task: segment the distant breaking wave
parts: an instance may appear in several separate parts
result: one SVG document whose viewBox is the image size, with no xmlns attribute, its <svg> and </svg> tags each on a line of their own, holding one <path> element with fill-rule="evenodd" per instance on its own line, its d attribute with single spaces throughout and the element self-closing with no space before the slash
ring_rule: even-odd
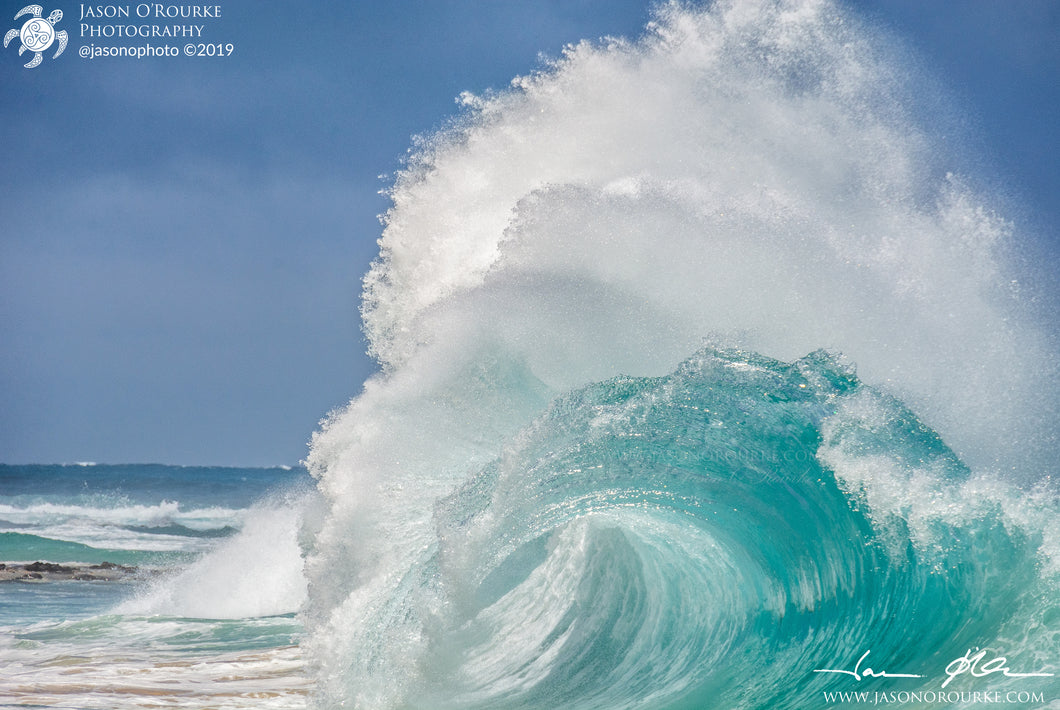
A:
<svg viewBox="0 0 1060 710">
<path fill-rule="evenodd" d="M 222 507 L 184 509 L 177 501 L 166 501 L 151 505 L 136 504 L 122 499 L 98 499 L 86 504 L 67 502 L 39 502 L 22 505 L 14 504 L 0 504 L 0 532 L 27 532 L 54 540 L 73 542 L 91 546 L 125 550 L 190 551 L 201 549 L 209 538 L 230 535 L 243 524 L 243 511 Z M 7 556 L 15 551 L 6 551 Z"/>
<path fill-rule="evenodd" d="M 467 112 L 449 128 L 422 141 L 393 186 L 378 258 L 364 280 L 364 330 L 383 371 L 315 436 L 308 462 L 325 500 L 304 513 L 306 651 L 321 708 L 801 708 L 822 706 L 822 692 L 859 689 L 848 675 L 814 671 L 852 667 L 866 649 L 877 667 L 923 675 L 918 679 L 875 679 L 889 690 L 938 690 L 947 664 L 971 648 L 990 648 L 1024 671 L 1056 670 L 1060 534 L 1055 487 L 1056 356 L 1016 261 L 1021 235 L 964 176 L 956 175 L 893 51 L 830 2 L 729 1 L 706 8 L 664 5 L 641 39 L 582 43 L 503 93 L 462 97 Z M 1057 677 L 1016 678 L 955 679 L 950 687 L 1060 693 Z"/>
</svg>

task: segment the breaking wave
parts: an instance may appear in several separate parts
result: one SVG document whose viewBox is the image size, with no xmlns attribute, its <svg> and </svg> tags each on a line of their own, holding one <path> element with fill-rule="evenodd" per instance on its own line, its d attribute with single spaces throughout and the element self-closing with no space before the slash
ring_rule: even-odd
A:
<svg viewBox="0 0 1060 710">
<path fill-rule="evenodd" d="M 1055 466 L 1056 357 L 1019 257 L 1021 235 L 970 178 L 958 175 L 896 52 L 831 3 L 731 0 L 710 7 L 665 4 L 641 39 L 578 43 L 552 64 L 495 95 L 461 97 L 467 111 L 452 126 L 422 141 L 393 186 L 378 259 L 364 280 L 364 330 L 383 371 L 314 437 L 308 463 L 325 501 L 305 514 L 308 588 L 303 645 L 316 681 L 318 707 L 411 708 L 800 708 L 820 703 L 823 691 L 852 689 L 850 675 L 813 671 L 849 668 L 869 649 L 875 666 L 922 676 L 889 680 L 894 691 L 939 689 L 948 663 L 972 648 L 992 648 L 1016 670 L 1055 672 L 1058 606 Z M 955 678 L 949 689 L 1018 688 L 1057 694 L 1056 678 L 995 676 Z"/>
</svg>

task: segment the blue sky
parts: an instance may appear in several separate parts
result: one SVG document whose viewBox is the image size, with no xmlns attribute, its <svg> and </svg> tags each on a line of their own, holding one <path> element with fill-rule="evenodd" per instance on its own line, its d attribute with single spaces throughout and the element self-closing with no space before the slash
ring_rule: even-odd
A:
<svg viewBox="0 0 1060 710">
<path fill-rule="evenodd" d="M 15 42 L 0 54 L 0 217 L 0 461 L 10 463 L 83 461 L 242 465 L 292 464 L 302 458 L 318 419 L 356 394 L 373 367 L 364 354 L 357 313 L 361 277 L 374 255 L 385 199 L 378 195 L 416 135 L 430 132 L 455 113 L 458 93 L 504 87 L 574 40 L 610 35 L 636 36 L 649 17 L 651 4 L 638 0 L 310 2 L 308 11 L 287 3 L 221 0 L 222 18 L 207 25 L 208 39 L 235 45 L 233 56 L 221 58 L 80 59 L 80 4 L 46 3 L 44 13 L 60 8 L 72 41 L 63 56 L 24 70 Z M 1041 258 L 1054 259 L 1060 232 L 1060 4 L 1050 0 L 927 2 L 920 0 L 851 1 L 856 11 L 909 50 L 914 70 L 927 73 L 959 119 L 959 143 L 970 165 L 1011 199 L 1009 215 L 1042 237 Z M 22 25 L 12 18 L 26 3 L 0 0 L 3 30 Z"/>
</svg>

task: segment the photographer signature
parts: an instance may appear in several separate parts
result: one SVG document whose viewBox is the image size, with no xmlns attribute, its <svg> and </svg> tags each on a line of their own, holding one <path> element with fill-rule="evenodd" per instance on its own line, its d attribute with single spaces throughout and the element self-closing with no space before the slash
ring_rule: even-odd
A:
<svg viewBox="0 0 1060 710">
<path fill-rule="evenodd" d="M 1007 659 L 1003 656 L 997 656 L 985 661 L 988 650 L 976 647 L 975 654 L 971 648 L 962 656 L 955 659 L 948 664 L 944 671 L 947 677 L 940 687 L 945 688 L 955 677 L 968 673 L 974 677 L 985 677 L 999 672 L 1007 677 L 1052 677 L 1054 673 L 1036 672 L 1024 673 L 1014 672 L 1007 666 Z M 861 668 L 871 651 L 867 650 L 858 660 L 853 670 L 833 669 L 815 669 L 813 673 L 828 673 L 849 675 L 860 681 L 864 678 L 922 678 L 920 674 L 894 673 L 873 670 L 871 667 Z"/>
</svg>

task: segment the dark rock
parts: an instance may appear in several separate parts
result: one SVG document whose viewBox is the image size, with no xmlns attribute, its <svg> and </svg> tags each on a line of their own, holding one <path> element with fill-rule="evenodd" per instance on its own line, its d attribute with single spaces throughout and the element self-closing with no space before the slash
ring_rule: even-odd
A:
<svg viewBox="0 0 1060 710">
<path fill-rule="evenodd" d="M 105 561 L 99 564 L 89 566 L 88 569 L 95 570 L 110 570 L 127 573 L 133 573 L 137 571 L 137 567 L 133 566 L 127 566 Z"/>
<path fill-rule="evenodd" d="M 74 564 L 60 564 L 38 561 L 29 564 L 15 563 L 0 563 L 0 583 L 18 581 L 61 581 L 66 580 L 89 581 L 114 581 L 138 575 L 155 573 L 159 570 L 151 569 L 144 570 L 134 566 L 126 566 L 110 562 L 104 562 L 96 565 Z"/>
<path fill-rule="evenodd" d="M 58 564 L 37 561 L 33 563 L 26 565 L 24 569 L 30 572 L 73 572 L 74 568 L 68 567 L 64 567 Z"/>
</svg>

